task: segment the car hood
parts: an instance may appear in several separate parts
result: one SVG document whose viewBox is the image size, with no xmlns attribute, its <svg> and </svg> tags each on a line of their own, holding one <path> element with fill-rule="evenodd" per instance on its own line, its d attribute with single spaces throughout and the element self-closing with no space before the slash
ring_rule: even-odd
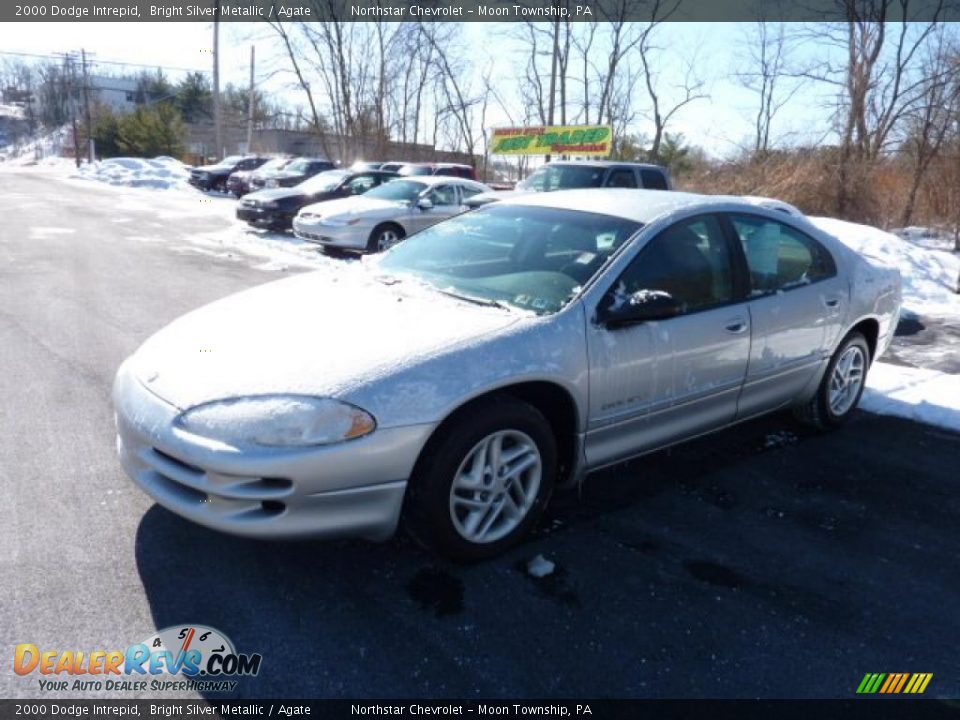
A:
<svg viewBox="0 0 960 720">
<path fill-rule="evenodd" d="M 305 215 L 314 214 L 325 218 L 366 217 L 388 217 L 407 207 L 406 203 L 402 202 L 362 196 L 357 196 L 308 205 L 300 211 Z"/>
<path fill-rule="evenodd" d="M 133 373 L 157 396 L 182 409 L 216 399 L 274 393 L 293 393 L 344 398 L 352 389 L 435 356 L 438 352 L 480 337 L 492 337 L 523 317 L 508 310 L 469 303 L 425 287 L 410 278 L 391 286 L 375 279 L 373 268 L 345 268 L 336 275 L 329 271 L 314 272 L 256 287 L 213 303 L 185 315 L 151 337 L 131 358 Z"/>
<path fill-rule="evenodd" d="M 246 200 L 253 200 L 263 202 L 278 201 L 298 197 L 304 197 L 305 193 L 294 188 L 269 188 L 247 194 L 244 198 Z"/>
<path fill-rule="evenodd" d="M 268 178 L 279 181 L 287 181 L 301 179 L 306 179 L 306 173 L 296 172 L 277 172 L 270 174 Z"/>
<path fill-rule="evenodd" d="M 193 168 L 192 172 L 227 172 L 231 170 L 233 166 L 215 165 L 206 165 Z"/>
</svg>

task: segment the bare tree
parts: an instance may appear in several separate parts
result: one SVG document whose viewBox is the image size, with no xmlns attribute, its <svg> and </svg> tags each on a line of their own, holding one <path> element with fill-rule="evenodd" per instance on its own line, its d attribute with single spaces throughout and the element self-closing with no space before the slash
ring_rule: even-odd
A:
<svg viewBox="0 0 960 720">
<path fill-rule="evenodd" d="M 763 156 L 769 152 L 773 123 L 780 110 L 793 98 L 802 87 L 804 78 L 790 78 L 788 68 L 788 58 L 791 49 L 785 23 L 761 20 L 756 23 L 753 41 L 749 46 L 749 70 L 735 72 L 735 77 L 745 87 L 757 94 L 758 104 L 754 120 L 754 145 L 753 150 L 756 155 Z M 788 82 L 790 87 L 783 88 Z"/>
<path fill-rule="evenodd" d="M 654 0 L 651 7 L 651 18 L 642 29 L 637 47 L 642 67 L 645 86 L 650 105 L 649 116 L 654 126 L 649 155 L 653 161 L 659 161 L 661 148 L 669 123 L 681 109 L 691 103 L 709 97 L 705 91 L 705 83 L 696 70 L 697 63 L 695 57 L 688 58 L 684 61 L 685 69 L 681 84 L 672 88 L 671 101 L 665 101 L 665 95 L 660 86 L 660 80 L 655 62 L 655 58 L 662 58 L 666 51 L 653 43 L 659 29 L 679 8 L 680 0 L 667 4 L 659 0 Z"/>
<path fill-rule="evenodd" d="M 956 35 L 949 37 L 946 28 L 942 26 L 934 34 L 933 41 L 927 46 L 920 73 L 923 80 L 923 89 L 919 100 L 905 115 L 907 130 L 904 148 L 911 160 L 912 168 L 910 186 L 900 219 L 901 226 L 909 226 L 914 213 L 919 190 L 933 160 L 939 156 L 950 131 L 960 123 L 960 47 Z"/>
</svg>

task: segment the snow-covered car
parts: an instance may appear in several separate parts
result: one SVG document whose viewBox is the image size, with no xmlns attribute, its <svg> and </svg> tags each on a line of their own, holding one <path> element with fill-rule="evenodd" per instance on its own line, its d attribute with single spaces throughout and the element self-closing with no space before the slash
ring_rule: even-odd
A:
<svg viewBox="0 0 960 720">
<path fill-rule="evenodd" d="M 332 248 L 373 253 L 388 249 L 409 235 L 467 210 L 466 201 L 471 196 L 490 191 L 489 187 L 468 179 L 436 175 L 392 180 L 358 197 L 353 197 L 305 206 L 293 220 L 293 229 L 297 237 Z"/>
<path fill-rule="evenodd" d="M 335 169 L 335 163 L 324 158 L 315 158 L 301 157 L 293 160 L 281 169 L 268 173 L 263 173 L 266 188 L 276 188 L 293 187 L 320 173 Z"/>
<path fill-rule="evenodd" d="M 118 371 L 113 391 L 121 462 L 134 482 L 166 508 L 204 526 L 251 537 L 356 536 L 379 540 L 392 535 L 402 514 L 415 537 L 453 558 L 475 560 L 498 553 L 516 542 L 534 525 L 556 486 L 577 484 L 587 472 L 769 412 L 792 407 L 803 420 L 823 428 L 838 427 L 852 415 L 871 363 L 891 343 L 900 305 L 900 273 L 873 265 L 806 220 L 735 199 L 637 190 L 585 190 L 531 194 L 484 207 L 425 229 L 371 262 L 277 281 L 224 299 L 182 317 L 149 339 Z"/>
<path fill-rule="evenodd" d="M 251 181 L 255 174 L 273 173 L 282 169 L 291 162 L 292 157 L 275 157 L 266 162 L 258 168 L 246 170 L 239 170 L 234 172 L 228 176 L 226 184 L 226 190 L 238 198 L 252 191 Z"/>
</svg>

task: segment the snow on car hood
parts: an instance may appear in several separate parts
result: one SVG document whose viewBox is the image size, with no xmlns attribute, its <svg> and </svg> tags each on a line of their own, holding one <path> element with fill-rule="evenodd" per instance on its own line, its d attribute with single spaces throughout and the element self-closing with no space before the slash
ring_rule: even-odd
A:
<svg viewBox="0 0 960 720">
<path fill-rule="evenodd" d="M 359 196 L 318 203 L 307 206 L 301 210 L 301 216 L 315 215 L 325 218 L 334 218 L 339 219 L 358 216 L 374 216 L 395 214 L 398 210 L 406 207 L 407 203 L 396 201 Z"/>
<path fill-rule="evenodd" d="M 297 393 L 321 396 L 342 396 L 358 384 L 382 377 L 451 346 L 504 329 L 519 318 L 510 311 L 467 303 L 406 280 L 389 286 L 375 279 L 371 270 L 349 268 L 336 275 L 322 270 L 267 284 L 227 297 L 183 316 L 150 338 L 131 359 L 133 372 L 156 395 L 182 409 L 220 398 L 273 393 Z"/>
</svg>

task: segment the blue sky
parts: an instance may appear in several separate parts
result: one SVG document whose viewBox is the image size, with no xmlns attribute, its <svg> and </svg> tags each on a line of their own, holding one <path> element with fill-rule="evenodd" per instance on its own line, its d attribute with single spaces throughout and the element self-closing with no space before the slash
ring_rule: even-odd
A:
<svg viewBox="0 0 960 720">
<path fill-rule="evenodd" d="M 675 23 L 662 26 L 659 44 L 672 48 L 663 76 L 665 101 L 671 102 L 670 86 L 682 68 L 673 58 L 694 56 L 706 80 L 710 97 L 687 106 L 677 116 L 672 129 L 717 157 L 734 153 L 738 145 L 749 144 L 756 101 L 754 95 L 739 85 L 732 76 L 749 58 L 747 39 L 753 28 L 750 23 Z M 175 23 L 37 23 L 0 24 L 0 48 L 7 52 L 48 53 L 84 48 L 98 59 L 209 70 L 211 64 L 210 53 L 212 33 L 210 24 L 179 22 Z M 258 80 L 266 89 L 283 93 L 289 101 L 300 102 L 296 92 L 289 87 L 289 78 L 273 71 L 284 65 L 268 30 L 251 23 L 226 23 L 221 34 L 221 73 L 223 81 L 247 85 L 250 43 L 257 44 Z M 479 69 L 493 63 L 494 77 L 507 77 L 519 71 L 523 61 L 504 38 L 504 28 L 492 23 L 465 23 L 465 55 Z M 817 142 L 824 133 L 829 113 L 824 99 L 811 87 L 799 93 L 778 119 L 776 134 L 795 142 Z M 509 124 L 505 115 L 493 109 L 494 124 Z M 633 129 L 641 133 L 650 129 L 641 118 Z M 800 55 L 819 52 L 815 46 L 799 50 Z M 641 95 L 636 105 L 642 113 L 644 103 Z"/>
</svg>

